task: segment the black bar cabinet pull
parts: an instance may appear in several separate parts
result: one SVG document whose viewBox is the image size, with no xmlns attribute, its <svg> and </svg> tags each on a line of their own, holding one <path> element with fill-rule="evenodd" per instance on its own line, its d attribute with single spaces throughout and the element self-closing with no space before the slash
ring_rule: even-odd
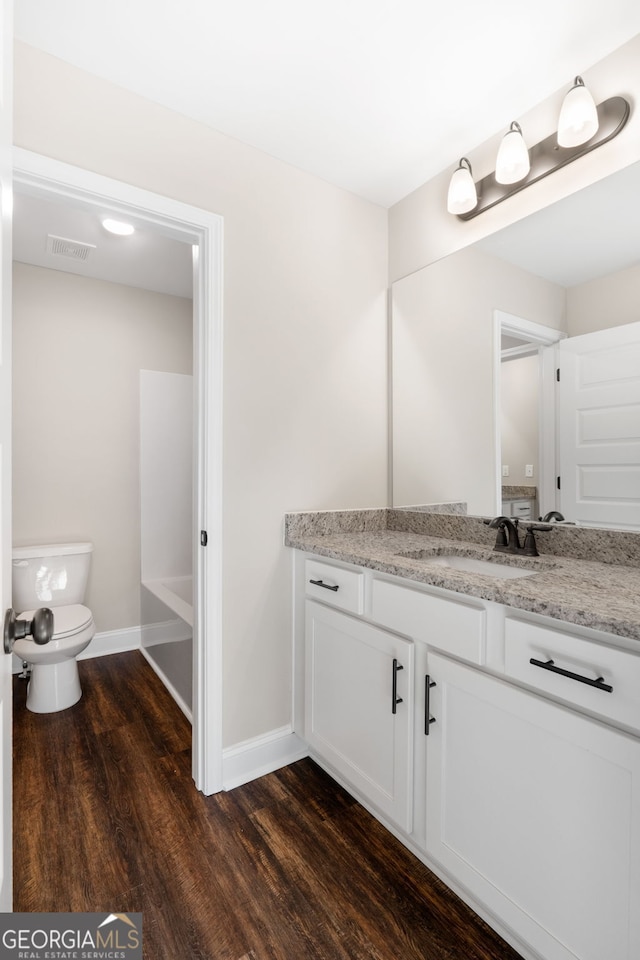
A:
<svg viewBox="0 0 640 960">
<path fill-rule="evenodd" d="M 603 677 L 599 677 L 595 680 L 556 666 L 551 658 L 546 662 L 531 658 L 529 662 L 535 666 L 561 675 L 597 688 L 606 692 L 613 692 L 613 687 L 605 683 Z"/>
<path fill-rule="evenodd" d="M 331 585 L 324 583 L 321 579 L 319 580 L 310 579 L 310 583 L 324 588 L 332 591 L 337 592 L 339 588 L 339 585 Z"/>
<path fill-rule="evenodd" d="M 436 718 L 430 716 L 430 689 L 436 686 L 436 682 L 431 680 L 430 675 L 425 675 L 425 727 L 424 732 L 428 737 L 430 725 L 436 722 Z"/>
<path fill-rule="evenodd" d="M 397 714 L 397 705 L 403 702 L 403 698 L 397 696 L 397 673 L 403 669 L 403 665 L 398 663 L 398 661 L 395 657 L 393 660 L 392 677 L 392 714 Z"/>
</svg>

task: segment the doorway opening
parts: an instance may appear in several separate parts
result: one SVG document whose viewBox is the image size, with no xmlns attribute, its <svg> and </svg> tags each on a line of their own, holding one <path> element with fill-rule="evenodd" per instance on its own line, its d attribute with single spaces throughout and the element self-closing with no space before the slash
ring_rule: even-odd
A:
<svg viewBox="0 0 640 960">
<path fill-rule="evenodd" d="M 566 336 L 564 332 L 494 309 L 494 427 L 495 475 L 495 515 L 502 515 L 504 511 L 503 487 L 518 480 L 536 490 L 531 509 L 537 515 L 556 508 L 555 481 L 556 472 L 555 407 L 555 345 Z M 516 375 L 530 379 L 536 397 L 526 399 L 523 404 L 531 421 L 531 430 L 521 429 L 520 434 L 530 433 L 533 437 L 530 448 L 536 452 L 529 457 L 533 462 L 528 477 L 505 474 L 504 468 L 509 466 L 502 454 L 506 441 L 503 431 L 505 391 L 508 379 L 503 377 L 503 364 L 516 363 L 523 361 Z M 525 495 L 514 499 L 524 505 Z"/>
<path fill-rule="evenodd" d="M 193 253 L 193 507 L 191 543 L 193 577 L 192 774 L 197 788 L 207 795 L 222 789 L 222 673 L 221 669 L 222 441 L 222 218 L 218 215 L 19 149 L 14 153 L 14 184 L 18 193 L 38 198 L 61 201 L 72 206 L 106 214 L 190 246 Z"/>
</svg>

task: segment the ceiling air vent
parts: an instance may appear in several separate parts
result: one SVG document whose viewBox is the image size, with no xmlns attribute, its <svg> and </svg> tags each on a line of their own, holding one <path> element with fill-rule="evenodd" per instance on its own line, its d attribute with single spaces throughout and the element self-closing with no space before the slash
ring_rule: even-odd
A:
<svg viewBox="0 0 640 960">
<path fill-rule="evenodd" d="M 47 253 L 57 256 L 65 257 L 77 261 L 86 261 L 92 250 L 96 249 L 96 245 L 73 240 L 52 235 L 47 235 Z"/>
</svg>

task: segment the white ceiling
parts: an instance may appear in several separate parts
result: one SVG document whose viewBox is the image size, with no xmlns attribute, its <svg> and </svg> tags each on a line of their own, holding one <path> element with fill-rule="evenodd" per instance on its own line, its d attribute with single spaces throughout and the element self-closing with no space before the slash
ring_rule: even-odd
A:
<svg viewBox="0 0 640 960">
<path fill-rule="evenodd" d="M 16 191 L 13 222 L 13 259 L 20 262 L 187 298 L 192 298 L 192 260 L 191 245 L 168 238 L 145 228 L 144 224 L 137 222 L 135 233 L 125 237 L 109 234 L 102 225 L 101 219 L 104 214 L 99 208 L 90 206 L 82 207 L 59 201 L 35 197 Z M 48 252 L 47 239 L 49 235 L 92 246 L 84 261 Z"/>
<path fill-rule="evenodd" d="M 15 0 L 15 34 L 20 40 L 169 107 L 384 206 L 391 205 L 524 114 L 640 31 L 639 0 L 539 0 L 528 4 L 503 0 L 226 0 Z"/>
</svg>

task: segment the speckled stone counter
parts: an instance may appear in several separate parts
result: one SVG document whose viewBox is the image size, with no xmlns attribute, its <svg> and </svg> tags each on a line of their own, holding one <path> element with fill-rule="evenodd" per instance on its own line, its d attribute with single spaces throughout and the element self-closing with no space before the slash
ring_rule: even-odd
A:
<svg viewBox="0 0 640 960">
<path fill-rule="evenodd" d="M 495 532 L 482 522 L 483 518 L 381 509 L 289 514 L 285 518 L 285 544 L 290 547 L 416 581 L 619 636 L 640 640 L 640 534 L 572 527 L 559 527 L 535 534 L 541 556 L 534 559 L 494 552 Z M 429 557 L 451 553 L 535 569 L 535 576 L 506 580 L 429 563 Z M 418 551 L 424 554 L 419 559 L 405 554 Z"/>
<path fill-rule="evenodd" d="M 502 500 L 523 499 L 530 499 L 535 500 L 537 497 L 537 489 L 535 486 L 515 485 L 505 485 L 503 484 L 501 489 L 502 491 Z"/>
</svg>

